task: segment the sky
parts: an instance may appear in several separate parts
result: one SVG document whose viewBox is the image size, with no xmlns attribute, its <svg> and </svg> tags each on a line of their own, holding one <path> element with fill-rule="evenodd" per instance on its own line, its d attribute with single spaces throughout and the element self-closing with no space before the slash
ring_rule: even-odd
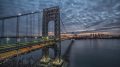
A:
<svg viewBox="0 0 120 67">
<path fill-rule="evenodd" d="M 92 30 L 97 30 L 101 31 L 102 28 L 102 32 L 103 31 L 114 32 L 120 32 L 120 0 L 0 0 L 0 17 L 9 16 L 17 15 L 19 13 L 24 13 L 38 11 L 38 10 L 41 11 L 45 8 L 51 7 L 54 6 L 58 6 L 60 7 L 61 17 L 61 23 L 62 21 L 65 27 L 68 32 L 72 32 Z M 23 22 L 23 27 L 24 29 L 25 25 Z M 13 32 L 8 31 L 11 33 Z M 105 30 L 103 30 L 104 29 L 105 27 Z M 51 27 L 52 29 L 52 26 Z"/>
</svg>

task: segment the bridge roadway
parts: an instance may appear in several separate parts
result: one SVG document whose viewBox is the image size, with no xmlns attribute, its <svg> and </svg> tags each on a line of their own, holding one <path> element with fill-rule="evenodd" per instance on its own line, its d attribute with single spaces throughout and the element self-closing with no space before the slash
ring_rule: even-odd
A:
<svg viewBox="0 0 120 67">
<path fill-rule="evenodd" d="M 2 52 L 0 54 L 0 63 L 1 63 L 9 59 L 17 56 L 20 55 L 31 52 L 32 51 L 42 48 L 48 46 L 49 46 L 53 45 L 57 42 L 53 40 L 49 40 L 45 41 L 38 43 L 30 45 L 28 44 L 29 45 L 19 46 L 19 48 L 14 47 L 17 49 L 11 48 L 9 49 L 12 49 L 4 52 Z"/>
</svg>

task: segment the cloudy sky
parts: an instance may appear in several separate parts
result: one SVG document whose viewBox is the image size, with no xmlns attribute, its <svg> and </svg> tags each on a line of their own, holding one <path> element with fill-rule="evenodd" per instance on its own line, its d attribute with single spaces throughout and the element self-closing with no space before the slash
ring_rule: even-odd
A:
<svg viewBox="0 0 120 67">
<path fill-rule="evenodd" d="M 120 32 L 120 4 L 120 0 L 0 0 L 0 17 L 6 16 L 17 15 L 19 13 L 25 13 L 35 11 L 41 10 L 48 7 L 56 6 L 60 6 L 61 10 L 61 20 L 64 24 L 64 25 L 68 32 L 74 31 L 78 31 L 95 30 L 101 30 L 105 29 L 104 31 Z M 23 25 L 25 25 L 24 23 Z"/>
</svg>

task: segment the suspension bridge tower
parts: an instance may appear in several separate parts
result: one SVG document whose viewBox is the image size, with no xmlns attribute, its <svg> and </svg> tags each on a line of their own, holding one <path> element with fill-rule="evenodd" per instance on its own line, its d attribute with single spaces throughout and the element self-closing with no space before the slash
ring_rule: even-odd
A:
<svg viewBox="0 0 120 67">
<path fill-rule="evenodd" d="M 61 45 L 60 30 L 60 12 L 59 7 L 53 7 L 49 8 L 43 9 L 43 17 L 42 21 L 43 19 L 42 26 L 42 35 L 44 38 L 45 39 L 46 38 L 47 40 L 48 34 L 48 24 L 50 21 L 54 21 L 54 39 L 57 44 L 56 45 L 54 53 L 55 57 L 54 60 L 51 61 L 51 58 L 49 56 L 49 48 L 47 47 L 43 48 L 42 51 L 42 57 L 40 61 L 42 63 L 43 63 L 47 64 L 51 62 L 51 64 L 56 65 L 61 65 L 63 61 L 61 58 Z"/>
</svg>

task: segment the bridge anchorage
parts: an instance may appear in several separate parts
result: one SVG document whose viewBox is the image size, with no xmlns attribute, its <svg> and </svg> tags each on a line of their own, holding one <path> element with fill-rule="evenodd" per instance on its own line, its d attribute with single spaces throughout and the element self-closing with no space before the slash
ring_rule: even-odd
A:
<svg viewBox="0 0 120 67">
<path fill-rule="evenodd" d="M 63 64 L 63 61 L 61 57 L 61 44 L 60 29 L 60 12 L 59 7 L 53 7 L 49 8 L 43 9 L 43 14 L 42 29 L 42 35 L 44 40 L 48 40 L 48 24 L 50 21 L 54 21 L 54 37 L 55 45 L 52 45 L 53 48 L 54 46 L 54 59 L 51 59 L 49 56 L 49 48 L 51 47 L 47 47 L 47 46 L 43 48 L 42 49 L 42 58 L 40 60 L 40 65 L 45 66 L 47 65 L 48 67 L 50 65 L 59 67 L 60 66 Z"/>
</svg>

